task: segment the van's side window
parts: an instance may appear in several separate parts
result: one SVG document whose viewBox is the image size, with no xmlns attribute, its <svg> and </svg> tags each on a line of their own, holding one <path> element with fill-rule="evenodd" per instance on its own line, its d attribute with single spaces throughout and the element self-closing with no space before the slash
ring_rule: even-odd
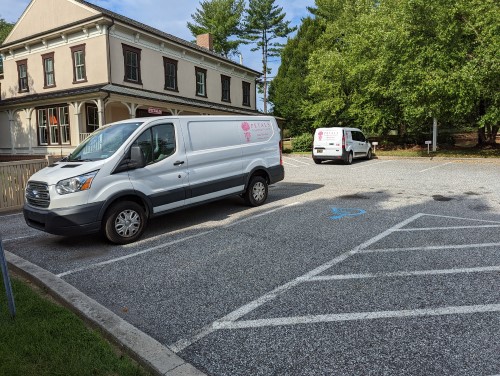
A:
<svg viewBox="0 0 500 376">
<path fill-rule="evenodd" d="M 155 163 L 171 155 L 175 152 L 176 145 L 175 138 L 175 130 L 173 124 L 161 124 L 152 127 L 143 132 L 136 140 L 133 144 L 140 147 L 144 154 L 147 164 Z"/>
</svg>

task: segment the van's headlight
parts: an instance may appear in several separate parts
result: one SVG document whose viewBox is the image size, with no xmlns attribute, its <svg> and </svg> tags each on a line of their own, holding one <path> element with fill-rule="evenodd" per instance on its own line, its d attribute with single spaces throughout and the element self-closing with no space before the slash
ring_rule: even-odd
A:
<svg viewBox="0 0 500 376">
<path fill-rule="evenodd" d="M 86 174 L 66 179 L 59 181 L 56 185 L 56 192 L 62 195 L 77 192 L 86 190 L 90 189 L 92 182 L 98 171 L 98 170 Z"/>
</svg>

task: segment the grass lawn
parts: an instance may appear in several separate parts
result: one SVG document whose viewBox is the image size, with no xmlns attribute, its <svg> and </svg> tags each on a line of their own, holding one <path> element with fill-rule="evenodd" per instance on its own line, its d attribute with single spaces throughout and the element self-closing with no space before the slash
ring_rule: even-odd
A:
<svg viewBox="0 0 500 376">
<path fill-rule="evenodd" d="M 420 149 L 415 148 L 409 149 L 398 149 L 386 150 L 377 148 L 375 154 L 378 156 L 389 156 L 412 157 L 439 157 L 462 158 L 500 158 L 500 148 L 493 149 L 464 148 L 444 149 L 438 149 L 437 151 L 428 153 L 426 148 Z"/>
<path fill-rule="evenodd" d="M 83 323 L 75 314 L 51 301 L 40 289 L 32 288 L 29 282 L 16 278 L 11 278 L 12 286 L 16 309 L 16 316 L 13 320 L 8 309 L 6 295 L 2 278 L 0 278 L 0 375 L 18 376 L 91 375 L 105 375 L 109 376 L 126 375 L 149 375 L 144 370 L 126 356 L 121 354 L 96 332 L 86 327 Z"/>
</svg>

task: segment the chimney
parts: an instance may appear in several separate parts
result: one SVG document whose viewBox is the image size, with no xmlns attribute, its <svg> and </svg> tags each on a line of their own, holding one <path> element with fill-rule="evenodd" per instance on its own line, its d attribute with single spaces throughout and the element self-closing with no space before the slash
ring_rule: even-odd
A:
<svg viewBox="0 0 500 376">
<path fill-rule="evenodd" d="M 204 34 L 202 34 L 197 36 L 196 43 L 198 46 L 209 50 L 212 51 L 213 51 L 213 38 L 212 34 L 208 33 Z"/>
</svg>

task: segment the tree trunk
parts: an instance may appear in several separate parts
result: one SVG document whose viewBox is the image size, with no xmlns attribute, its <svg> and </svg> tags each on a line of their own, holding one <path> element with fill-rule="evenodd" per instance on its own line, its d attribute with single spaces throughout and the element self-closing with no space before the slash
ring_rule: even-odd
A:
<svg viewBox="0 0 500 376">
<path fill-rule="evenodd" d="M 496 144 L 496 138 L 498 134 L 499 128 L 499 126 L 492 126 L 490 136 L 489 143 L 494 144 Z"/>
<path fill-rule="evenodd" d="M 486 137 L 486 132 L 485 127 L 482 127 L 478 129 L 478 146 L 482 146 L 486 145 L 487 142 Z"/>
</svg>

